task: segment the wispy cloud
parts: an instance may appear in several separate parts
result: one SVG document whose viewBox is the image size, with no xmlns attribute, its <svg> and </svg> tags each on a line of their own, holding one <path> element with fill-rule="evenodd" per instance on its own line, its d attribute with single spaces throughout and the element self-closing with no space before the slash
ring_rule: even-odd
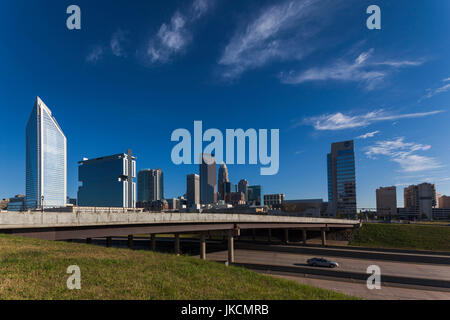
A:
<svg viewBox="0 0 450 320">
<path fill-rule="evenodd" d="M 386 156 L 390 158 L 390 160 L 399 164 L 402 172 L 415 172 L 440 168 L 443 166 L 434 158 L 417 154 L 418 152 L 430 150 L 432 145 L 426 145 L 410 142 L 405 142 L 404 136 L 391 140 L 379 141 L 367 148 L 365 153 L 369 158 L 374 159 L 378 156 Z"/>
<path fill-rule="evenodd" d="M 304 119 L 294 124 L 294 127 L 304 124 L 313 125 L 316 130 L 338 130 L 361 127 L 367 126 L 374 122 L 411 118 L 415 118 L 424 117 L 437 114 L 443 112 L 443 110 L 439 110 L 417 113 L 395 114 L 390 113 L 383 110 L 376 110 L 378 111 L 369 112 L 365 114 L 355 115 L 346 115 L 340 112 L 332 114 L 327 114 Z"/>
<path fill-rule="evenodd" d="M 104 50 L 102 46 L 96 46 L 92 48 L 92 49 L 88 54 L 86 57 L 86 61 L 90 63 L 95 63 L 99 61 L 103 56 L 104 52 Z"/>
<path fill-rule="evenodd" d="M 293 71 L 280 73 L 279 77 L 282 82 L 288 84 L 298 84 L 313 81 L 322 81 L 331 80 L 338 81 L 359 82 L 364 84 L 368 90 L 374 89 L 380 82 L 397 69 L 404 67 L 420 66 L 426 60 L 377 60 L 373 58 L 374 48 L 361 53 L 351 61 L 340 59 L 329 65 L 324 67 L 314 67 L 304 71 Z"/>
<path fill-rule="evenodd" d="M 443 81 L 445 84 L 435 89 L 429 89 L 427 90 L 428 92 L 425 96 L 420 99 L 419 101 L 430 98 L 436 95 L 450 90 L 450 83 L 447 82 L 450 82 L 450 78 L 445 78 L 447 79 L 443 79 Z"/>
<path fill-rule="evenodd" d="M 265 7 L 249 22 L 240 26 L 226 46 L 222 55 L 218 62 L 223 68 L 222 78 L 233 79 L 238 77 L 247 70 L 263 66 L 272 61 L 299 60 L 309 53 L 314 50 L 314 45 L 306 42 L 322 28 L 327 16 L 326 12 L 331 9 L 332 1 L 306 0 L 296 0 L 292 1 L 286 1 L 280 4 Z"/>
<path fill-rule="evenodd" d="M 119 29 L 119 30 L 114 33 L 113 34 L 110 41 L 110 49 L 114 56 L 121 57 L 126 57 L 126 53 L 124 48 L 124 44 L 126 41 L 127 32 L 124 31 Z"/>
<path fill-rule="evenodd" d="M 193 35 L 191 30 L 195 22 L 206 14 L 211 8 L 214 2 L 213 0 L 194 0 L 187 10 L 181 11 L 177 10 L 170 19 L 170 21 L 161 25 L 156 35 L 150 40 L 146 51 L 147 57 L 150 63 L 165 63 L 170 61 L 173 56 L 182 52 L 192 40 Z"/>
<path fill-rule="evenodd" d="M 365 134 L 359 136 L 355 139 L 365 139 L 374 137 L 377 134 L 381 132 L 379 131 L 372 131 L 374 132 L 369 132 Z"/>
</svg>

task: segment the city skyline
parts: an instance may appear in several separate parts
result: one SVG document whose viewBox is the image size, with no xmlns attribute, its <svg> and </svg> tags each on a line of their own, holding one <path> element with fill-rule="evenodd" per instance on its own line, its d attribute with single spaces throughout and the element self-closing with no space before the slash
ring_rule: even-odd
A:
<svg viewBox="0 0 450 320">
<path fill-rule="evenodd" d="M 190 128 L 194 120 L 202 120 L 206 128 L 217 128 L 223 131 L 227 128 L 280 128 L 280 169 L 277 175 L 264 177 L 259 174 L 259 166 L 226 164 L 233 184 L 245 178 L 253 185 L 262 185 L 266 194 L 284 193 L 287 199 L 327 198 L 326 154 L 332 142 L 355 140 L 357 203 L 359 208 L 376 208 L 375 190 L 381 186 L 397 186 L 397 199 L 401 207 L 403 187 L 424 182 L 435 183 L 439 192 L 450 195 L 450 150 L 445 143 L 449 136 L 449 94 L 448 90 L 450 45 L 445 41 L 450 22 L 444 16 L 450 4 L 419 4 L 413 9 L 406 0 L 381 5 L 383 25 L 380 31 L 369 31 L 365 25 L 365 10 L 370 2 L 338 1 L 331 7 L 317 3 L 317 8 L 307 8 L 310 15 L 325 23 L 311 34 L 307 18 L 297 9 L 304 1 L 293 1 L 292 16 L 283 15 L 287 1 L 252 1 L 240 4 L 215 1 L 195 23 L 187 25 L 180 35 L 183 42 L 180 50 L 171 51 L 155 40 L 162 25 L 169 26 L 175 11 L 188 18 L 192 2 L 175 1 L 162 7 L 158 4 L 145 4 L 138 10 L 134 8 L 123 9 L 125 2 L 108 3 L 108 14 L 101 8 L 107 3 L 79 1 L 83 12 L 82 30 L 74 31 L 54 27 L 63 21 L 66 7 L 62 4 L 47 6 L 20 0 L 12 3 L 2 3 L 0 25 L 7 30 L 14 27 L 18 32 L 1 34 L 6 63 L 0 79 L 3 88 L 1 109 L 6 118 L 1 128 L 0 152 L 1 196 L 8 197 L 25 192 L 25 142 L 24 129 L 33 99 L 39 95 L 50 107 L 68 138 L 67 163 L 67 195 L 75 197 L 78 187 L 77 162 L 86 157 L 99 157 L 132 148 L 139 160 L 137 169 L 161 167 L 164 172 L 166 198 L 176 197 L 185 193 L 187 173 L 197 172 L 197 165 L 175 166 L 170 159 L 170 135 L 176 128 Z M 278 22 L 260 39 L 256 30 L 265 20 Z M 114 21 L 98 28 L 91 28 L 95 20 Z M 271 43 L 279 44 L 273 55 L 264 56 Z M 247 39 L 256 45 L 247 48 L 239 45 Z M 47 24 L 40 24 L 38 17 L 46 17 Z M 407 24 L 416 31 L 409 33 Z M 116 38 L 120 29 L 123 37 Z"/>
</svg>

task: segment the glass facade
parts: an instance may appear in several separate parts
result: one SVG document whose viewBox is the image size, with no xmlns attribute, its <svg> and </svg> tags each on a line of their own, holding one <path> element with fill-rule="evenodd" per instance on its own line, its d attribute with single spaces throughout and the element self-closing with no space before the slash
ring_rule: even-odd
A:
<svg viewBox="0 0 450 320">
<path fill-rule="evenodd" d="M 262 186 L 258 185 L 254 186 L 249 186 L 248 189 L 248 200 L 249 204 L 259 206 L 263 206 L 264 204 L 264 196 L 262 188 Z"/>
<path fill-rule="evenodd" d="M 81 183 L 78 190 L 78 206 L 105 207 L 127 207 L 131 208 L 135 207 L 136 184 L 132 181 L 135 176 L 135 162 L 132 157 L 126 154 L 118 154 L 116 155 L 80 161 L 78 171 L 79 180 Z"/>
<path fill-rule="evenodd" d="M 217 171 L 216 162 L 215 157 L 210 154 L 202 154 L 201 157 L 199 166 L 200 178 L 200 200 L 201 204 L 212 204 L 216 202 L 216 194 L 217 177 L 216 173 Z"/>
<path fill-rule="evenodd" d="M 327 155 L 328 194 L 328 198 L 334 210 L 335 215 L 340 214 L 348 216 L 356 215 L 357 208 L 356 203 L 356 181 L 355 164 L 354 145 L 353 141 L 345 141 L 345 142 L 332 143 L 332 152 Z"/>
<path fill-rule="evenodd" d="M 66 158 L 67 142 L 65 136 L 51 112 L 41 99 L 37 98 L 26 128 L 26 205 L 28 209 L 62 207 L 66 205 L 66 197 L 67 193 L 66 180 Z"/>
<path fill-rule="evenodd" d="M 152 170 L 148 169 L 138 171 L 137 183 L 138 181 L 138 201 L 141 202 L 155 201 L 164 199 L 164 177 L 163 173 L 161 169 Z"/>
</svg>

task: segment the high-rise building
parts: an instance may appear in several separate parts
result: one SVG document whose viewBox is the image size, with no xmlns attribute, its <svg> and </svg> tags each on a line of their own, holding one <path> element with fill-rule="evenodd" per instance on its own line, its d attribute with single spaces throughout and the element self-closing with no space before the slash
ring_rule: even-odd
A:
<svg viewBox="0 0 450 320">
<path fill-rule="evenodd" d="M 200 204 L 200 184 L 199 186 L 200 180 L 199 175 L 195 174 L 191 174 L 187 175 L 187 190 L 186 194 L 187 198 L 187 207 L 190 208 L 196 205 Z"/>
<path fill-rule="evenodd" d="M 37 97 L 26 127 L 26 207 L 30 209 L 58 207 L 66 206 L 67 188 L 67 140 L 62 130 L 56 120 L 52 115 L 51 111 L 39 97 Z"/>
<path fill-rule="evenodd" d="M 256 186 L 249 186 L 248 189 L 248 203 L 251 205 L 259 206 L 263 206 L 264 204 L 264 196 L 262 186 L 258 185 L 254 185 Z"/>
<path fill-rule="evenodd" d="M 138 202 L 147 202 L 160 200 L 164 199 L 164 177 L 162 169 L 145 169 L 139 171 L 137 177 L 138 198 Z"/>
<path fill-rule="evenodd" d="M 78 190 L 78 206 L 109 207 L 113 207 L 136 208 L 136 183 L 133 181 L 136 176 L 136 159 L 131 153 L 130 149 L 126 154 L 124 153 L 92 159 L 84 159 L 80 161 L 78 170 L 79 180 L 82 184 Z"/>
<path fill-rule="evenodd" d="M 418 185 L 411 185 L 404 189 L 404 207 L 410 209 L 411 212 L 415 212 L 420 219 L 425 214 L 429 219 L 433 219 L 433 209 L 436 205 L 436 190 L 434 184 L 427 183 L 423 183 Z"/>
<path fill-rule="evenodd" d="M 247 180 L 243 179 L 239 181 L 238 186 L 238 192 L 239 192 L 243 193 L 245 197 L 245 201 L 248 201 L 248 188 L 249 184 Z"/>
<path fill-rule="evenodd" d="M 357 208 L 356 201 L 356 180 L 355 167 L 354 144 L 353 140 L 349 141 L 339 142 L 331 144 L 331 152 L 327 156 L 328 186 L 328 199 L 331 212 L 333 215 L 354 216 L 356 215 Z"/>
<path fill-rule="evenodd" d="M 201 157 L 199 166 L 200 176 L 200 200 L 201 204 L 211 204 L 217 202 L 216 196 L 217 174 L 216 161 L 214 157 L 210 154 L 202 154 Z"/>
<path fill-rule="evenodd" d="M 393 216 L 397 215 L 397 206 L 396 189 L 395 185 L 390 187 L 381 187 L 376 190 L 376 196 L 377 214 L 380 216 Z"/>
<path fill-rule="evenodd" d="M 219 168 L 218 175 L 218 189 L 220 200 L 225 200 L 225 193 L 224 188 L 225 183 L 229 182 L 229 178 L 228 171 L 227 167 L 225 163 L 222 163 Z"/>
<path fill-rule="evenodd" d="M 445 209 L 449 209 L 450 207 L 450 197 L 445 195 L 443 195 L 439 197 L 439 208 Z"/>
</svg>

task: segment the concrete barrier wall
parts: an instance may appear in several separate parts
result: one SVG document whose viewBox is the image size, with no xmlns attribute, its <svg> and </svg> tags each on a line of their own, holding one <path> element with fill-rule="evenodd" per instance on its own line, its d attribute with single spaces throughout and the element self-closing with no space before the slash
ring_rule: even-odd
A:
<svg viewBox="0 0 450 320">
<path fill-rule="evenodd" d="M 281 223 L 321 223 L 355 225 L 359 224 L 359 220 L 349 220 L 303 217 L 269 216 L 263 215 L 207 213 L 202 214 L 196 213 L 118 213 L 103 212 L 91 213 L 67 212 L 2 212 L 0 215 L 0 228 L 13 225 L 16 226 L 36 226 L 91 225 L 120 224 L 139 224 L 186 223 L 251 223 L 258 222 Z"/>
</svg>

